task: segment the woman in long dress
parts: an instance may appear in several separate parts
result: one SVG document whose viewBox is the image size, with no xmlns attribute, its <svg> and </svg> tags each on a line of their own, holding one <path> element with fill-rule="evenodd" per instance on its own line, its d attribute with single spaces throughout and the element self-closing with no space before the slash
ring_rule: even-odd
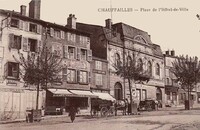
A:
<svg viewBox="0 0 200 130">
<path fill-rule="evenodd" d="M 72 122 L 73 123 L 75 119 L 77 111 L 77 108 L 73 106 L 71 106 L 69 111 L 69 115 Z"/>
</svg>

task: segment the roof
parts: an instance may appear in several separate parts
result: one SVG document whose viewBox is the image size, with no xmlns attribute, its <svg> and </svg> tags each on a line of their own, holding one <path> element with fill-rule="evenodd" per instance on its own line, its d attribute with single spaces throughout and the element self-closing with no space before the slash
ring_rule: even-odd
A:
<svg viewBox="0 0 200 130">
<path fill-rule="evenodd" d="M 54 23 L 46 21 L 40 19 L 36 19 L 26 16 L 20 14 L 20 13 L 13 10 L 14 11 L 8 10 L 0 9 L 0 13 L 8 16 L 12 16 L 27 20 L 40 24 L 44 26 L 50 26 L 58 28 L 65 30 L 74 32 L 84 34 L 88 36 L 91 35 L 91 34 L 85 31 L 83 31 L 76 29 L 69 28 L 69 27 Z"/>
</svg>

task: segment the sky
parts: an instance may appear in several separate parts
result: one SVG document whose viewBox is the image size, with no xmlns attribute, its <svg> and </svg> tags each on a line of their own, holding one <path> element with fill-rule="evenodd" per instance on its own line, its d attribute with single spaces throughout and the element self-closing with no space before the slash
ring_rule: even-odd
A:
<svg viewBox="0 0 200 130">
<path fill-rule="evenodd" d="M 156 44 L 160 45 L 163 52 L 167 50 L 175 50 L 176 55 L 181 55 L 198 56 L 200 59 L 200 20 L 197 19 L 196 14 L 200 14 L 200 1 L 198 0 L 139 0 L 41 0 L 41 19 L 46 21 L 53 22 L 63 25 L 67 24 L 67 17 L 71 14 L 75 14 L 78 22 L 93 24 L 98 25 L 105 26 L 105 19 L 112 18 L 113 24 L 114 23 L 122 22 L 147 32 L 151 37 L 151 41 Z M 6 9 L 11 10 L 20 11 L 20 5 L 26 5 L 28 10 L 28 3 L 32 0 L 0 0 L 0 9 Z M 112 8 L 130 8 L 133 10 L 129 12 L 123 12 L 121 11 L 112 13 L 112 17 L 110 12 L 103 12 L 102 9 L 111 7 L 112 4 Z M 184 8 L 186 10 L 181 12 L 180 8 Z M 167 11 L 163 11 L 164 8 L 167 8 Z"/>
</svg>

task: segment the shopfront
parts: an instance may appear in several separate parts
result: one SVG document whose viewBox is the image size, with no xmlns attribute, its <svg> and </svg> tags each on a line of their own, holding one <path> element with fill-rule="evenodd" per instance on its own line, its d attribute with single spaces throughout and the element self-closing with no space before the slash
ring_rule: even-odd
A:
<svg viewBox="0 0 200 130">
<path fill-rule="evenodd" d="M 45 110 L 49 111 L 51 109 L 50 111 L 54 111 L 59 110 L 66 112 L 68 112 L 69 109 L 71 105 L 76 106 L 81 111 L 87 111 L 89 112 L 91 108 L 91 98 L 96 98 L 98 97 L 89 91 L 83 90 L 78 90 L 60 89 L 48 89 L 47 94 L 46 106 Z"/>
</svg>

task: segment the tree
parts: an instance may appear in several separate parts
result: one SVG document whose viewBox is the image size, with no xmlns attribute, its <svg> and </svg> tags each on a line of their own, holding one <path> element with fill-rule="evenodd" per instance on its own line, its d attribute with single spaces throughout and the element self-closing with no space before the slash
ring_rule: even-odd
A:
<svg viewBox="0 0 200 130">
<path fill-rule="evenodd" d="M 61 72 L 62 68 L 61 61 L 62 61 L 61 57 L 55 54 L 50 48 L 51 47 L 47 47 L 47 41 L 45 40 L 42 46 L 37 48 L 37 52 L 28 52 L 26 57 L 21 53 L 19 53 L 19 59 L 15 58 L 15 56 L 13 56 L 18 63 L 19 63 L 21 67 L 20 71 L 20 75 L 23 80 L 28 86 L 31 85 L 37 86 L 37 93 L 36 106 L 36 110 L 38 110 L 39 89 L 39 88 L 41 85 L 43 89 L 47 90 L 47 84 L 56 82 L 61 81 L 61 79 L 58 74 Z"/>
<path fill-rule="evenodd" d="M 190 107 L 190 99 L 191 91 L 195 88 L 195 84 L 196 85 L 198 81 L 199 83 L 200 73 L 200 62 L 197 57 L 189 57 L 188 55 L 186 56 L 181 56 L 177 57 L 175 61 L 173 62 L 172 63 L 173 67 L 171 71 L 173 72 L 177 79 L 175 80 L 180 83 L 182 89 L 184 89 L 188 94 L 188 102 L 187 107 L 189 111 Z"/>
<path fill-rule="evenodd" d="M 133 101 L 132 94 L 132 90 L 131 81 L 138 82 L 142 83 L 140 82 L 144 81 L 148 82 L 150 78 L 150 74 L 148 74 L 148 72 L 144 70 L 143 69 L 143 63 L 138 63 L 136 62 L 136 58 L 134 55 L 132 60 L 129 56 L 126 60 L 125 59 L 123 64 L 121 61 L 117 61 L 114 65 L 115 70 L 116 69 L 115 73 L 119 76 L 125 79 L 126 80 L 128 80 L 128 83 L 130 95 L 131 112 L 132 114 L 132 105 Z"/>
</svg>

